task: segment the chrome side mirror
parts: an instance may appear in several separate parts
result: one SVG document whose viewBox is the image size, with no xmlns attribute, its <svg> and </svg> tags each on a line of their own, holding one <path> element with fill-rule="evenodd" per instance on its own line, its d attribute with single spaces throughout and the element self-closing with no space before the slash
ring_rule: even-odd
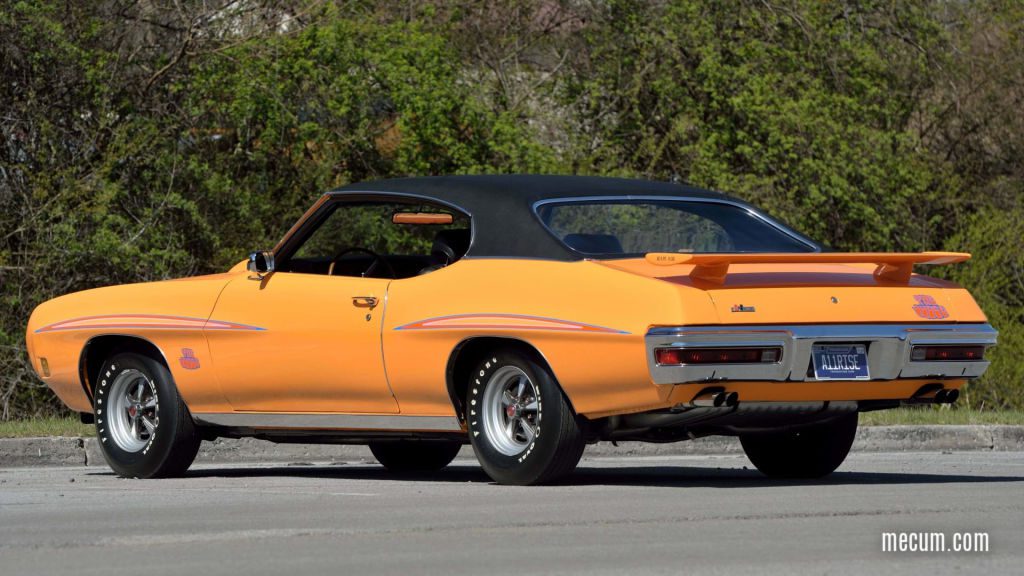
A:
<svg viewBox="0 0 1024 576">
<path fill-rule="evenodd" d="M 274 255 L 272 251 L 257 251 L 251 253 L 247 264 L 247 271 L 257 274 L 254 276 L 250 276 L 249 279 L 260 280 L 267 274 L 273 272 L 275 268 L 274 263 Z"/>
</svg>

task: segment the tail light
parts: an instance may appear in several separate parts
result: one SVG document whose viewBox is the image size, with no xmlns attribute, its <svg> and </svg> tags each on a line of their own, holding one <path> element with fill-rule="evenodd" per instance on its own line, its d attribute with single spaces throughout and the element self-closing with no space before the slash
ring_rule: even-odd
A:
<svg viewBox="0 0 1024 576">
<path fill-rule="evenodd" d="M 663 348 L 654 350 L 657 364 L 662 366 L 712 364 L 741 364 L 776 363 L 780 361 L 782 356 L 782 349 L 778 347 L 745 347 L 741 348 Z"/>
<path fill-rule="evenodd" d="M 979 361 L 984 359 L 985 346 L 943 345 L 934 346 L 928 345 L 920 345 L 912 347 L 911 356 L 911 361 Z"/>
</svg>

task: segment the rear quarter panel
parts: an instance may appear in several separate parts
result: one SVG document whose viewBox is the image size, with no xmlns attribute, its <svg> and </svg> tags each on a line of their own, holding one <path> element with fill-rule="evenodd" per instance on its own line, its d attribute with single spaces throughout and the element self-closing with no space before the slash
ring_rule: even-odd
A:
<svg viewBox="0 0 1024 576">
<path fill-rule="evenodd" d="M 387 374 L 403 413 L 453 415 L 453 406 L 443 385 L 451 352 L 466 339 L 484 336 L 511 338 L 529 343 L 544 356 L 577 412 L 592 417 L 613 413 L 637 412 L 665 405 L 671 388 L 651 384 L 644 348 L 644 335 L 653 318 L 690 323 L 712 323 L 716 320 L 708 295 L 692 290 L 690 303 L 681 298 L 678 287 L 621 272 L 588 261 L 574 262 L 508 259 L 464 259 L 451 266 L 423 276 L 393 281 L 389 288 L 382 336 Z"/>
<path fill-rule="evenodd" d="M 528 342 L 544 356 L 577 412 L 591 418 L 663 408 L 691 398 L 702 385 L 683 386 L 655 385 L 650 378 L 643 337 L 651 325 L 696 325 L 893 322 L 928 322 L 914 311 L 915 294 L 933 294 L 951 313 L 945 322 L 985 322 L 985 317 L 966 290 L 954 284 L 918 275 L 907 286 L 874 281 L 870 268 L 852 266 L 793 269 L 785 267 L 739 267 L 726 285 L 700 285 L 689 280 L 685 270 L 650 266 L 642 261 L 572 262 L 508 259 L 467 259 L 428 275 L 391 282 L 382 335 L 387 375 L 403 412 L 451 415 L 453 410 L 443 383 L 450 353 L 464 340 L 484 336 L 504 337 Z M 804 400 L 909 397 L 923 382 L 905 380 L 898 385 L 874 381 L 870 386 L 839 383 L 742 383 L 745 398 L 761 400 Z M 754 313 L 732 314 L 732 305 L 757 305 Z"/>
</svg>

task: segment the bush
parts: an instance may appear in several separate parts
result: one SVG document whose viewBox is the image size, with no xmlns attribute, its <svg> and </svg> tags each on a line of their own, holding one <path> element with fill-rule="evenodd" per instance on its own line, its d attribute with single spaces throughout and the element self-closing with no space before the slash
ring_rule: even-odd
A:
<svg viewBox="0 0 1024 576">
<path fill-rule="evenodd" d="M 22 332 L 33 306 L 56 295 L 101 285 L 169 278 L 223 270 L 255 248 L 271 246 L 320 192 L 343 183 L 396 175 L 489 172 L 572 172 L 686 180 L 740 195 L 835 248 L 855 250 L 969 249 L 976 261 L 942 273 L 970 287 L 1002 335 L 990 373 L 968 391 L 972 406 L 1024 406 L 1021 367 L 1021 237 L 1024 141 L 1024 27 L 1024 7 L 1015 2 L 843 2 L 743 0 L 726 4 L 681 0 L 669 2 L 405 1 L 326 3 L 303 0 L 183 1 L 181 11 L 153 3 L 81 3 L 41 0 L 0 5 L 0 323 L 0 418 L 59 413 L 59 403 L 30 372 Z"/>
<path fill-rule="evenodd" d="M 1024 212 L 1019 205 L 1009 210 L 986 209 L 972 217 L 969 228 L 949 241 L 951 247 L 972 252 L 974 256 L 971 261 L 955 271 L 954 278 L 963 284 L 972 287 L 978 302 L 987 313 L 989 320 L 999 331 L 999 344 L 990 354 L 992 365 L 983 378 L 970 384 L 965 390 L 967 403 L 981 408 L 1024 409 L 1024 362 L 1019 361 L 1024 350 Z"/>
</svg>

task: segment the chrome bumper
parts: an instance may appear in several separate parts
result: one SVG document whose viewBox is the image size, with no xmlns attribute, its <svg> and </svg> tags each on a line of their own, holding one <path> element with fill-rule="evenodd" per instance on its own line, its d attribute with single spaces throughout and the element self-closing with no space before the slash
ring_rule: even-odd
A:
<svg viewBox="0 0 1024 576">
<path fill-rule="evenodd" d="M 894 380 L 900 378 L 973 378 L 981 376 L 989 366 L 989 361 L 910 361 L 911 347 L 916 344 L 996 345 L 997 333 L 989 324 L 818 324 L 811 325 L 714 326 L 704 327 L 658 327 L 650 329 L 645 337 L 647 358 L 653 381 L 658 384 L 675 384 L 724 381 L 814 381 L 811 353 L 812 345 L 832 343 L 862 343 L 867 345 L 869 372 L 871 380 Z M 659 366 L 655 359 L 655 349 L 668 347 L 679 348 L 722 347 L 781 347 L 783 351 L 781 361 L 771 364 L 744 364 Z"/>
</svg>

